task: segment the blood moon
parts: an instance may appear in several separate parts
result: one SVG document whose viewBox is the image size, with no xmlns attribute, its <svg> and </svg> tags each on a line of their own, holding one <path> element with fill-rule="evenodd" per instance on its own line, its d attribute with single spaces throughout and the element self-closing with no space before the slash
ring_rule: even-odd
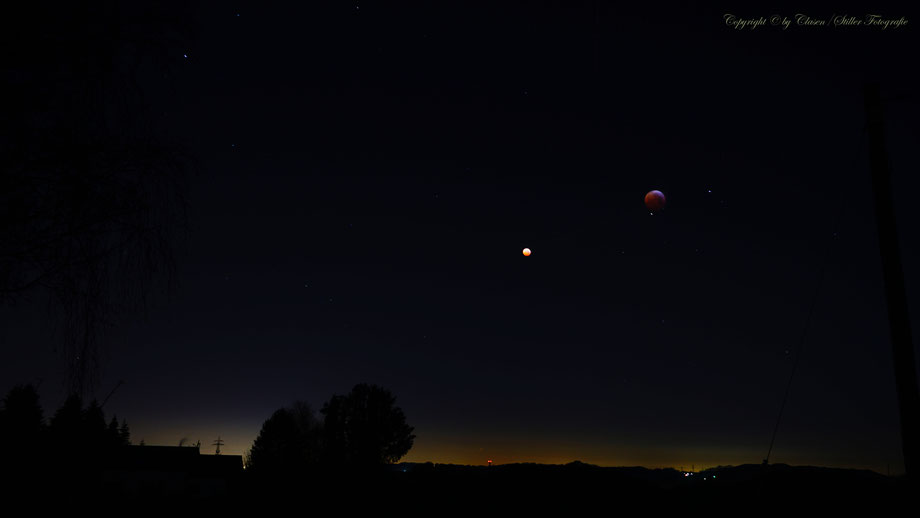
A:
<svg viewBox="0 0 920 518">
<path fill-rule="evenodd" d="M 529 248 L 525 248 L 522 250 L 522 254 L 525 256 L 529 256 L 531 255 L 531 251 Z"/>
<path fill-rule="evenodd" d="M 657 190 L 653 190 L 648 192 L 645 196 L 644 201 L 646 206 L 650 211 L 655 212 L 662 210 L 665 206 L 666 202 L 666 198 L 662 192 Z"/>
</svg>

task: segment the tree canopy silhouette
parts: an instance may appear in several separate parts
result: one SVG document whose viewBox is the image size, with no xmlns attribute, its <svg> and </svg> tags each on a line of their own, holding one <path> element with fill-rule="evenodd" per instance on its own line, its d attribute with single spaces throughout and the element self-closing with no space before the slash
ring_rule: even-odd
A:
<svg viewBox="0 0 920 518">
<path fill-rule="evenodd" d="M 309 405 L 299 401 L 290 407 L 278 409 L 264 422 L 259 434 L 246 456 L 246 467 L 254 473 L 305 473 L 318 466 L 352 469 L 363 469 L 396 462 L 411 449 L 415 437 L 412 433 L 414 428 L 408 425 L 403 411 L 395 405 L 395 397 L 387 390 L 375 385 L 357 384 L 348 395 L 333 395 L 321 410 L 323 421 L 318 421 Z"/>
<path fill-rule="evenodd" d="M 36 293 L 46 294 L 61 337 L 58 343 L 67 365 L 69 390 L 82 394 L 96 383 L 100 361 L 99 348 L 103 330 L 127 309 L 142 307 L 156 275 L 174 271 L 174 246 L 186 227 L 185 178 L 192 162 L 178 143 L 166 139 L 156 127 L 149 90 L 166 91 L 158 84 L 180 60 L 191 36 L 186 23 L 190 19 L 182 2 L 135 3 L 113 2 L 49 2 L 38 0 L 7 5 L 0 44 L 6 51 L 0 74 L 7 94 L 0 123 L 0 304 Z"/>
<path fill-rule="evenodd" d="M 3 399 L 3 406 L 0 410 L 0 448 L 12 448 L 14 452 L 33 449 L 37 447 L 44 431 L 44 418 L 37 391 L 32 385 L 19 385 L 11 389 Z"/>
<path fill-rule="evenodd" d="M 323 407 L 320 412 L 324 415 L 325 461 L 337 465 L 356 467 L 368 467 L 397 462 L 411 449 L 415 436 L 411 432 L 415 429 L 408 425 L 403 411 L 395 405 L 395 397 L 387 390 L 375 385 L 358 384 L 346 396 L 334 395 Z"/>
<path fill-rule="evenodd" d="M 102 408 L 94 401 L 84 408 L 81 398 L 75 394 L 68 397 L 62 406 L 56 411 L 48 424 L 44 420 L 37 390 L 31 385 L 20 385 L 12 388 L 3 399 L 0 409 L 0 457 L 7 468 L 22 471 L 73 469 L 100 466 L 118 447 L 130 444 L 128 424 L 124 420 L 119 428 L 116 416 L 106 425 Z"/>
<path fill-rule="evenodd" d="M 123 421 L 120 429 L 117 424 L 117 417 L 113 417 L 107 426 L 104 414 L 97 401 L 93 400 L 84 408 L 82 400 L 78 395 L 72 394 L 55 413 L 50 422 L 48 429 L 52 450 L 63 456 L 73 456 L 73 453 L 94 455 L 113 448 L 130 444 L 129 439 L 130 434 L 127 423 Z"/>
<path fill-rule="evenodd" d="M 322 428 L 308 404 L 297 400 L 291 407 L 277 409 L 270 418 L 264 422 L 259 434 L 246 456 L 246 467 L 256 472 L 292 473 L 314 466 L 320 461 L 322 444 Z"/>
</svg>

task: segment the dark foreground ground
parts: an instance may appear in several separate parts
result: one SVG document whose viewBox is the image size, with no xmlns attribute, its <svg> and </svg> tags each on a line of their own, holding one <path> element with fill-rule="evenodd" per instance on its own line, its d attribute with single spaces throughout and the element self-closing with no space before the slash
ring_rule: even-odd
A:
<svg viewBox="0 0 920 518">
<path fill-rule="evenodd" d="M 415 503 L 432 510 L 450 508 L 474 511 L 492 509 L 512 510 L 517 509 L 541 510 L 546 509 L 592 512 L 601 509 L 613 512 L 639 507 L 652 511 L 657 508 L 707 509 L 792 511 L 791 506 L 807 505 L 830 509 L 874 508 L 879 511 L 905 504 L 914 510 L 920 510 L 920 493 L 910 487 L 905 479 L 887 477 L 874 472 L 780 465 L 763 466 L 757 465 L 717 468 L 690 474 L 671 469 L 653 470 L 642 468 L 606 468 L 577 463 L 565 465 L 520 464 L 485 467 L 442 465 L 404 465 L 406 472 L 389 473 L 378 487 L 381 501 Z M 260 490 L 272 492 L 272 488 L 263 486 Z"/>
<path fill-rule="evenodd" d="M 920 493 L 903 478 L 892 478 L 868 471 L 778 465 L 722 467 L 689 474 L 670 469 L 620 468 L 599 467 L 575 462 L 567 465 L 514 464 L 489 467 L 404 463 L 373 472 L 317 471 L 307 474 L 270 475 L 241 470 L 207 475 L 190 475 L 155 469 L 110 471 L 102 474 L 75 471 L 16 478 L 3 484 L 5 502 L 21 499 L 36 502 L 54 495 L 52 499 L 73 509 L 112 502 L 157 506 L 184 505 L 205 506 L 213 510 L 244 510 L 258 514 L 260 510 L 293 506 L 307 510 L 349 514 L 434 515 L 448 513 L 550 511 L 566 514 L 594 514 L 598 509 L 612 512 L 627 509 L 666 510 L 791 512 L 804 506 L 827 510 L 868 510 L 874 514 L 887 513 L 905 505 L 912 512 L 920 509 Z"/>
</svg>

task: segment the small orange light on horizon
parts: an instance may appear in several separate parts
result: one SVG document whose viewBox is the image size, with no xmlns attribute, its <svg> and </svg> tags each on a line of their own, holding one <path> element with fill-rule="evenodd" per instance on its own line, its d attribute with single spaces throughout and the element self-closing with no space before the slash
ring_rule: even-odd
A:
<svg viewBox="0 0 920 518">
<path fill-rule="evenodd" d="M 528 248 L 524 248 L 522 252 L 524 256 L 530 256 L 531 254 L 531 250 Z"/>
</svg>

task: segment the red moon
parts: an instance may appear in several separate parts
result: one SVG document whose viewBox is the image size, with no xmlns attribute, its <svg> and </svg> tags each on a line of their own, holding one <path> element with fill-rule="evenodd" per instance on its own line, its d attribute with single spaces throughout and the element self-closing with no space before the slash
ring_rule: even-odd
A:
<svg viewBox="0 0 920 518">
<path fill-rule="evenodd" d="M 652 212 L 656 212 L 664 208 L 666 201 L 665 197 L 663 193 L 657 190 L 652 190 L 646 194 L 644 199 L 646 207 Z"/>
<path fill-rule="evenodd" d="M 524 256 L 530 256 L 531 254 L 531 250 L 528 248 L 524 248 L 522 252 Z"/>
</svg>

